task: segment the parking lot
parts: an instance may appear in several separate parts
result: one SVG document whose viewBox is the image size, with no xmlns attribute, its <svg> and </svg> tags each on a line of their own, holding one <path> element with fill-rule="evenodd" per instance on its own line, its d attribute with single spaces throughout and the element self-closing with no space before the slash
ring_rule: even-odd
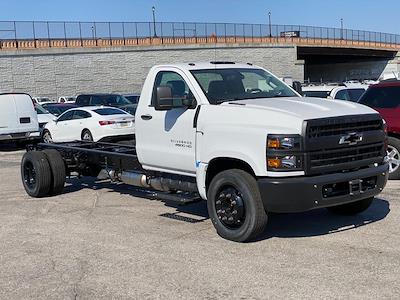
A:
<svg viewBox="0 0 400 300">
<path fill-rule="evenodd" d="M 116 186 L 106 182 L 96 183 L 88 179 L 69 179 L 63 195 L 51 198 L 35 199 L 29 198 L 22 187 L 19 171 L 23 151 L 10 147 L 0 152 L 0 238 L 0 299 L 23 299 L 34 298 L 51 299 L 188 298 L 203 298 L 212 299 L 226 297 L 239 299 L 292 298 L 321 298 L 396 299 L 400 293 L 400 182 L 391 181 L 381 195 L 365 213 L 355 217 L 340 217 L 332 215 L 323 209 L 299 214 L 278 214 L 270 216 L 268 229 L 258 241 L 245 244 L 234 243 L 218 237 L 208 217 L 205 202 L 181 206 L 154 200 L 151 193 L 123 185 Z"/>
</svg>

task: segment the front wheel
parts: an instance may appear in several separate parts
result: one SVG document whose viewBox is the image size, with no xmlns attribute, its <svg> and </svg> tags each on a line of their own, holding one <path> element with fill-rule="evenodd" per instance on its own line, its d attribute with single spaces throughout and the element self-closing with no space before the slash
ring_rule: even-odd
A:
<svg viewBox="0 0 400 300">
<path fill-rule="evenodd" d="M 93 141 L 93 137 L 90 131 L 88 130 L 84 130 L 82 133 L 82 139 L 83 141 L 87 141 L 91 142 Z"/>
<path fill-rule="evenodd" d="M 222 237 L 226 239 L 238 242 L 245 242 L 255 238 L 264 231 L 267 223 L 267 215 L 264 208 L 258 186 L 255 178 L 245 171 L 237 169 L 222 171 L 214 177 L 211 182 L 207 194 L 207 205 L 210 218 L 218 234 Z"/>
<path fill-rule="evenodd" d="M 53 143 L 53 140 L 51 134 L 48 130 L 45 130 L 42 137 L 44 143 Z"/>
<path fill-rule="evenodd" d="M 330 212 L 341 215 L 355 215 L 360 213 L 368 209 L 372 203 L 374 198 L 372 197 L 370 198 L 369 198 L 350 203 L 337 206 L 329 207 L 327 208 Z"/>
<path fill-rule="evenodd" d="M 389 179 L 393 179 L 395 180 L 400 179 L 400 140 L 396 138 L 392 137 L 388 137 L 388 142 L 387 157 L 389 165 Z"/>
</svg>

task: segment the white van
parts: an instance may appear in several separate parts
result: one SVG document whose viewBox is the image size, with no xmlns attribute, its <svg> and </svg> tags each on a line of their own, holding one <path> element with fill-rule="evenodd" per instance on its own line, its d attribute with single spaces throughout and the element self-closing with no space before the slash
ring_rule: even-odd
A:
<svg viewBox="0 0 400 300">
<path fill-rule="evenodd" d="M 38 121 L 37 115 L 31 97 L 26 94 L 5 93 L 7 94 L 0 94 L 0 141 L 6 141 L 34 139 L 39 139 L 40 137 Z"/>
</svg>

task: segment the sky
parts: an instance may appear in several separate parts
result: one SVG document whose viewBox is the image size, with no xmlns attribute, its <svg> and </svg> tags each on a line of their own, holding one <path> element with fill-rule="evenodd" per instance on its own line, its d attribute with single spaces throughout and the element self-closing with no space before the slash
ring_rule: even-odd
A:
<svg viewBox="0 0 400 300">
<path fill-rule="evenodd" d="M 372 0 L 275 0 L 172 0 L 21 0 L 0 0 L 0 20 L 7 21 L 21 20 L 56 21 L 152 21 L 152 6 L 156 6 L 156 20 L 166 22 L 172 21 L 177 22 L 181 21 L 192 22 L 219 22 L 264 24 L 268 22 L 268 12 L 271 11 L 272 24 L 289 25 L 306 25 L 330 27 L 340 27 L 340 19 L 343 18 L 345 28 L 394 33 L 400 34 L 400 25 L 399 18 L 400 0 L 386 0 L 382 1 Z"/>
</svg>

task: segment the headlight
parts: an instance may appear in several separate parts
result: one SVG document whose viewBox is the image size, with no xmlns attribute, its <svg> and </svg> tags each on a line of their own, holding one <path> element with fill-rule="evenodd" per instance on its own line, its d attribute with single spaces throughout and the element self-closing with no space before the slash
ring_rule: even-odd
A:
<svg viewBox="0 0 400 300">
<path fill-rule="evenodd" d="M 268 135 L 267 142 L 267 148 L 271 150 L 300 150 L 300 145 L 301 137 L 299 136 L 288 136 L 272 135 Z"/>
<path fill-rule="evenodd" d="M 300 135 L 268 135 L 267 140 L 267 169 L 270 171 L 298 171 L 303 170 L 303 155 L 301 152 L 302 148 Z"/>
</svg>

